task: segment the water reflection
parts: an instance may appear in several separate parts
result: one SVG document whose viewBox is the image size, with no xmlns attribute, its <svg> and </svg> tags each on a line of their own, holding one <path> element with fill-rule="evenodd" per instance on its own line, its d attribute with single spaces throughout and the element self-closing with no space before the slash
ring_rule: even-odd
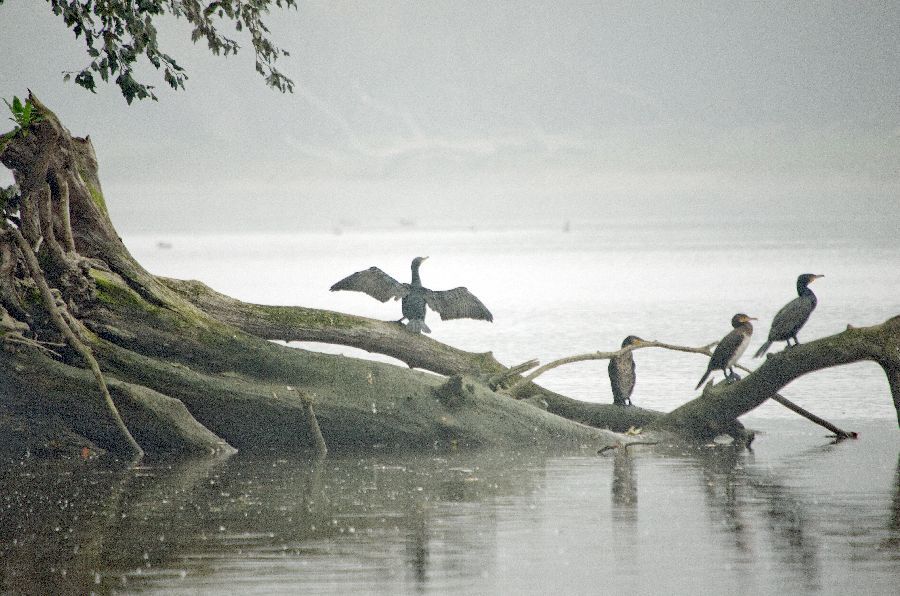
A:
<svg viewBox="0 0 900 596">
<path fill-rule="evenodd" d="M 110 465 L 100 461 L 0 465 L 3 489 L 0 509 L 0 591 L 58 593 L 109 591 L 294 592 L 299 584 L 313 593 L 509 591 L 532 593 L 553 587 L 562 592 L 586 592 L 601 584 L 608 590 L 652 590 L 663 576 L 672 592 L 701 590 L 713 584 L 724 590 L 809 592 L 857 588 L 876 592 L 896 581 L 900 532 L 900 464 L 892 434 L 881 443 L 851 443 L 826 450 L 798 448 L 787 438 L 782 452 L 768 454 L 727 448 L 661 451 L 621 450 L 603 457 L 521 453 L 374 454 L 313 460 L 242 457 L 132 466 Z M 841 484 L 834 467 L 854 474 L 853 481 Z M 859 465 L 889 457 L 889 467 Z"/>
<path fill-rule="evenodd" d="M 616 449 L 613 462 L 612 502 L 619 512 L 625 514 L 624 518 L 631 519 L 636 518 L 638 497 L 637 488 L 637 481 L 634 461 L 627 449 Z"/>
<path fill-rule="evenodd" d="M 697 458 L 700 463 L 705 498 L 707 506 L 707 512 L 712 522 L 720 527 L 731 536 L 736 555 L 745 561 L 749 561 L 753 555 L 748 522 L 742 509 L 742 502 L 739 497 L 739 491 L 746 481 L 744 463 L 747 458 L 752 456 L 733 446 L 723 446 L 716 449 L 706 449 L 698 451 Z"/>
</svg>

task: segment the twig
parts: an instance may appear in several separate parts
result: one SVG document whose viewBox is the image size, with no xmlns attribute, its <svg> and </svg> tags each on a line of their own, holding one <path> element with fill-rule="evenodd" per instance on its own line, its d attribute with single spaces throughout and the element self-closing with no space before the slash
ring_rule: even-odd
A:
<svg viewBox="0 0 900 596">
<path fill-rule="evenodd" d="M 607 360 L 620 356 L 637 349 L 652 347 L 684 352 L 695 353 L 711 356 L 711 348 L 716 342 L 711 343 L 701 347 L 687 347 L 655 341 L 644 341 L 610 352 L 604 352 L 600 351 L 561 358 L 553 361 L 542 366 L 523 378 L 510 389 L 510 393 L 515 396 L 529 383 L 542 374 L 556 367 L 577 362 L 592 360 Z"/>
</svg>

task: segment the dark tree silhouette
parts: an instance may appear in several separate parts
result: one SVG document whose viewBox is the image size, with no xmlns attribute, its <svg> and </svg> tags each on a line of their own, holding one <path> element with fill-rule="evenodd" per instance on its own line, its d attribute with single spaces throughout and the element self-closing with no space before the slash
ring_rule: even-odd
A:
<svg viewBox="0 0 900 596">
<path fill-rule="evenodd" d="M 224 25 L 231 25 L 239 35 L 247 35 L 255 55 L 255 68 L 269 86 L 286 93 L 293 90 L 293 81 L 275 67 L 278 57 L 290 55 L 269 38 L 269 31 L 263 19 L 273 5 L 278 8 L 297 8 L 296 0 L 221 0 L 209 2 L 194 0 L 47 0 L 49 7 L 77 37 L 83 39 L 90 62 L 78 72 L 64 72 L 66 81 L 73 77 L 76 83 L 94 93 L 98 77 L 104 82 L 114 81 L 129 104 L 135 99 L 157 99 L 152 85 L 135 78 L 134 66 L 142 56 L 158 70 L 162 70 L 163 81 L 174 89 L 183 89 L 188 75 L 174 58 L 158 46 L 157 25 L 166 15 L 184 19 L 192 26 L 191 38 L 194 43 L 204 38 L 212 54 L 236 54 L 241 47 L 237 40 L 222 33 Z"/>
</svg>

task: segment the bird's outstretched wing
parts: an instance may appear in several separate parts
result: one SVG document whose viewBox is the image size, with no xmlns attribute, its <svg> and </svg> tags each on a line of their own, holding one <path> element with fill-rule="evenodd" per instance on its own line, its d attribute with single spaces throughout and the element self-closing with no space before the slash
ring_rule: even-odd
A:
<svg viewBox="0 0 900 596">
<path fill-rule="evenodd" d="M 442 320 L 465 318 L 493 321 L 493 316 L 480 300 L 464 287 L 459 287 L 446 291 L 438 291 L 426 290 L 425 299 L 428 306 L 439 314 Z"/>
<path fill-rule="evenodd" d="M 373 266 L 368 269 L 354 273 L 332 285 L 330 291 L 345 290 L 363 292 L 382 302 L 386 302 L 392 298 L 396 299 L 403 298 L 409 291 L 409 286 L 398 281 L 378 268 Z"/>
</svg>

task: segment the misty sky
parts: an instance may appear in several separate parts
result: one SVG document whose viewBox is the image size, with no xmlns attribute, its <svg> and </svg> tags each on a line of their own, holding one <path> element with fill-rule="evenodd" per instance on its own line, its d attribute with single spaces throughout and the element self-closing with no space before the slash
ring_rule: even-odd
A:
<svg viewBox="0 0 900 596">
<path fill-rule="evenodd" d="M 101 165 L 101 178 L 115 224 L 123 231 L 333 228 L 355 224 L 395 225 L 402 218 L 424 226 L 528 224 L 556 226 L 564 222 L 685 218 L 710 222 L 723 218 L 871 221 L 882 227 L 900 227 L 900 8 L 896 2 L 755 2 L 749 3 L 611 2 L 302 2 L 299 11 L 276 11 L 269 17 L 274 39 L 293 54 L 279 65 L 297 84 L 293 96 L 270 91 L 253 71 L 250 51 L 226 59 L 209 55 L 204 46 L 192 46 L 184 22 L 168 20 L 161 29 L 162 48 L 188 68 L 187 92 L 170 92 L 155 78 L 161 101 L 127 105 L 115 87 L 101 88 L 95 96 L 62 79 L 61 71 L 79 69 L 88 62 L 81 45 L 43 1 L 7 0 L 0 7 L 0 94 L 8 99 L 31 88 L 76 135 L 91 134 Z M 0 185 L 11 182 L 9 171 L 1 170 Z"/>
</svg>

